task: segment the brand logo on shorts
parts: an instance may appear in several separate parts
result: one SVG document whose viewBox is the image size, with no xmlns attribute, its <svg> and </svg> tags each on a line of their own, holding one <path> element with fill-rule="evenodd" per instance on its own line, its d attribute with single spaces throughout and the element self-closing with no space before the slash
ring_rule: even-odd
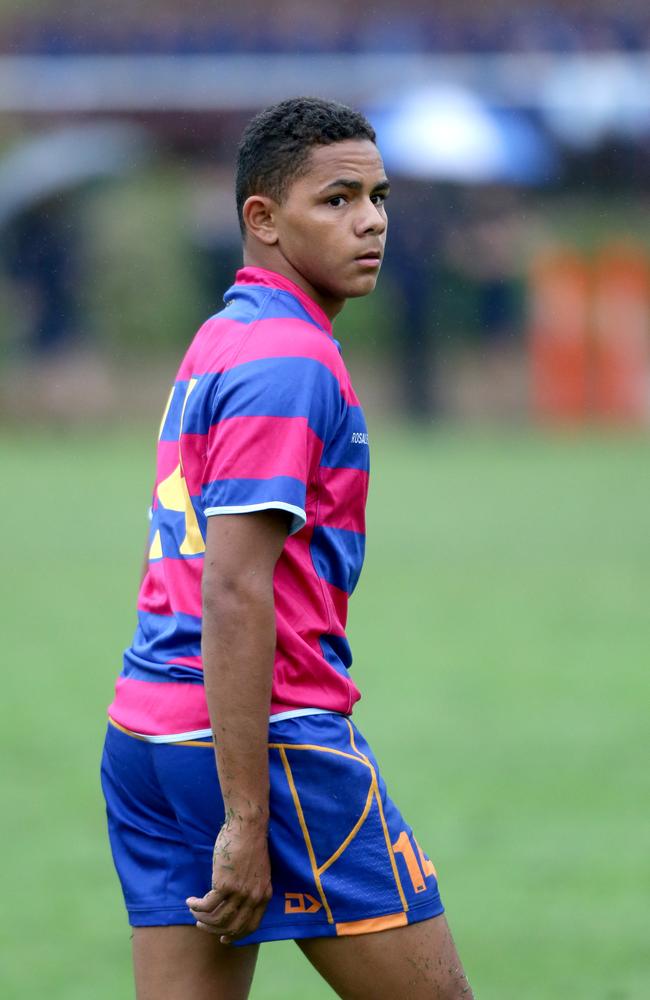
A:
<svg viewBox="0 0 650 1000">
<path fill-rule="evenodd" d="M 317 912 L 322 908 L 322 904 L 310 894 L 304 893 L 285 893 L 285 914 L 312 914 Z"/>
<path fill-rule="evenodd" d="M 369 445 L 369 437 L 368 433 L 357 432 L 353 432 L 351 436 L 351 444 L 360 444 Z"/>
</svg>

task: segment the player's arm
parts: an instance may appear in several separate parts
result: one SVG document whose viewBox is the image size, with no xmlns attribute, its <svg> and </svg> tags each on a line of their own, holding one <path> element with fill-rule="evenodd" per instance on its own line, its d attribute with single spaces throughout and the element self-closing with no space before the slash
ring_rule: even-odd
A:
<svg viewBox="0 0 650 1000">
<path fill-rule="evenodd" d="M 273 582 L 274 569 L 287 536 L 287 517 L 282 511 L 272 510 L 246 514 L 209 516 L 203 576 L 202 656 L 207 700 L 214 734 L 218 773 L 225 806 L 225 821 L 214 846 L 213 887 L 202 899 L 191 898 L 187 902 L 201 927 L 221 936 L 224 943 L 233 937 L 251 933 L 258 925 L 271 894 L 267 838 L 269 811 L 268 728 L 276 634 Z"/>
</svg>

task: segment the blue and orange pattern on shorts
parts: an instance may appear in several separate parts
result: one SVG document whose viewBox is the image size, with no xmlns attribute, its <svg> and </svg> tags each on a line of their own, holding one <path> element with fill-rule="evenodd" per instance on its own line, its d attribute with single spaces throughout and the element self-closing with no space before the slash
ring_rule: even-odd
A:
<svg viewBox="0 0 650 1000">
<path fill-rule="evenodd" d="M 269 839 L 273 895 L 258 929 L 237 944 L 283 939 L 360 934 L 402 926 L 443 913 L 435 870 L 388 794 L 373 753 L 359 731 L 346 716 L 322 714 L 273 722 L 269 728 L 269 756 L 271 780 Z M 183 902 L 188 895 L 203 895 L 210 886 L 213 844 L 224 817 L 211 740 L 191 740 L 180 743 L 148 743 L 111 725 L 107 737 L 102 771 L 112 849 L 132 926 L 190 924 L 195 920 Z"/>
</svg>

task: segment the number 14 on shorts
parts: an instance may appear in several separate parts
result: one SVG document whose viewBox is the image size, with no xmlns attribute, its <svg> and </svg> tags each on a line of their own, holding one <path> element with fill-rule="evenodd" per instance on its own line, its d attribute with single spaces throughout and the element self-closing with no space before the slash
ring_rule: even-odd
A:
<svg viewBox="0 0 650 1000">
<path fill-rule="evenodd" d="M 402 831 L 396 842 L 392 844 L 393 852 L 401 854 L 404 859 L 413 888 L 416 893 L 426 891 L 426 878 L 433 875 L 437 878 L 437 873 L 433 864 L 424 854 L 417 840 L 413 839 L 417 849 L 419 861 L 406 831 Z"/>
</svg>

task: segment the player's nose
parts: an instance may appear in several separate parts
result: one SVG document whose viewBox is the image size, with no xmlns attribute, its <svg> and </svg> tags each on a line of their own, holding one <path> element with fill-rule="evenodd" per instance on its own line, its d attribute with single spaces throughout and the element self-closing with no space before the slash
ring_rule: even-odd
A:
<svg viewBox="0 0 650 1000">
<path fill-rule="evenodd" d="M 369 201 L 363 205 L 363 210 L 360 214 L 357 224 L 357 234 L 362 235 L 368 233 L 380 235 L 385 232 L 387 225 L 387 219 L 383 205 L 378 205 Z"/>
</svg>

